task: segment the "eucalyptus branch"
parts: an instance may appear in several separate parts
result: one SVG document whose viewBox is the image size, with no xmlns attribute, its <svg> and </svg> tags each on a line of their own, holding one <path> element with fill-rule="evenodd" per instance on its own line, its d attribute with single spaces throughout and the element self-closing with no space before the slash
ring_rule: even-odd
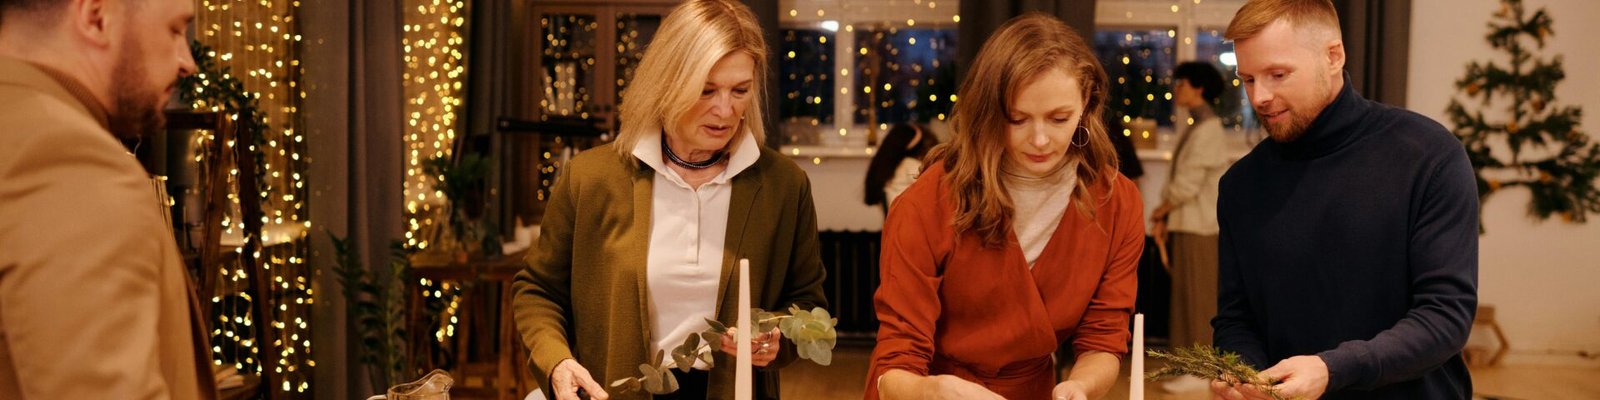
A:
<svg viewBox="0 0 1600 400">
<path fill-rule="evenodd" d="M 616 380 L 608 385 L 622 392 L 637 391 L 641 390 L 656 395 L 670 394 L 678 390 L 678 383 L 671 371 L 674 367 L 686 373 L 698 362 L 704 362 L 708 367 L 714 367 L 713 350 L 722 345 L 723 336 L 733 329 L 716 320 L 706 318 L 707 328 L 698 334 L 688 336 L 682 344 L 673 349 L 670 354 L 671 362 L 662 363 L 669 355 L 661 350 L 648 363 L 639 365 L 640 375 Z M 832 318 L 827 311 L 819 307 L 807 311 L 792 305 L 787 316 L 755 308 L 752 312 L 755 328 L 751 336 L 777 329 L 796 346 L 799 356 L 825 366 L 831 363 L 832 351 L 837 341 L 836 318 Z"/>
</svg>

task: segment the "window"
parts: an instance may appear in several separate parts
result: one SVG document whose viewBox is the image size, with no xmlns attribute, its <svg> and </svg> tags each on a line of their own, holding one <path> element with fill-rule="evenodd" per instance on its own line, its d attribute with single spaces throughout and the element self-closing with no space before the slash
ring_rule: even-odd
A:
<svg viewBox="0 0 1600 400">
<path fill-rule="evenodd" d="M 1202 28 L 1195 34 L 1196 59 L 1205 60 L 1220 68 L 1225 82 L 1225 90 L 1221 97 L 1218 112 L 1224 126 L 1231 128 L 1242 128 L 1246 130 L 1256 130 L 1257 124 L 1254 118 L 1253 109 L 1249 107 L 1243 88 L 1237 77 L 1237 67 L 1234 55 L 1234 45 L 1222 37 L 1221 33 L 1224 28 Z"/>
<path fill-rule="evenodd" d="M 924 0 L 847 2 L 816 0 L 788 0 L 780 3 L 780 34 L 777 95 L 780 145 L 813 145 L 866 155 L 875 138 L 891 125 L 908 122 L 932 124 L 934 131 L 949 114 L 959 81 L 955 71 L 958 1 L 928 1 Z"/>
<path fill-rule="evenodd" d="M 1174 47 L 1176 33 L 1174 29 L 1113 29 L 1099 29 L 1095 34 L 1094 45 L 1096 54 L 1106 70 L 1108 77 L 1110 100 L 1106 108 L 1110 118 L 1125 122 L 1140 118 L 1153 120 L 1161 126 L 1171 126 L 1172 105 L 1171 98 L 1171 76 L 1175 63 Z"/>
<path fill-rule="evenodd" d="M 1093 45 L 1108 74 L 1111 98 L 1108 107 L 1108 118 L 1124 122 L 1144 118 L 1165 130 L 1173 129 L 1171 93 L 1171 71 L 1179 63 L 1194 60 L 1211 62 L 1223 75 L 1226 89 L 1219 101 L 1218 114 L 1225 127 L 1252 132 L 1258 127 L 1242 88 L 1236 78 L 1236 65 L 1233 54 L 1233 44 L 1222 37 L 1222 32 L 1243 2 L 1234 0 L 1159 2 L 1136 0 L 1101 0 L 1097 5 L 1096 15 L 1097 29 Z"/>
<path fill-rule="evenodd" d="M 947 118 L 954 101 L 958 80 L 955 70 L 956 46 L 956 31 L 952 29 L 900 29 L 891 27 L 887 29 L 862 30 L 857 32 L 857 61 L 854 70 L 860 72 L 854 77 L 855 97 L 855 120 L 887 125 L 907 122 L 926 123 Z"/>
<path fill-rule="evenodd" d="M 776 66 L 779 77 L 779 89 L 775 95 L 780 96 L 778 117 L 783 121 L 797 121 L 815 126 L 834 123 L 834 76 L 832 59 L 837 41 L 833 32 L 822 29 L 786 29 L 781 32 L 783 38 L 779 56 L 782 61 Z"/>
</svg>

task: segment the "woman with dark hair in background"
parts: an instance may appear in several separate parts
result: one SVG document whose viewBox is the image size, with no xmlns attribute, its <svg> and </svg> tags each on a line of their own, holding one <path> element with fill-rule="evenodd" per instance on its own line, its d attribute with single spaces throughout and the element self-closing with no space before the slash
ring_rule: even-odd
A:
<svg viewBox="0 0 1600 400">
<path fill-rule="evenodd" d="M 890 205 L 897 196 L 912 184 L 922 167 L 922 160 L 929 150 L 939 143 L 937 137 L 921 126 L 907 123 L 897 125 L 889 131 L 875 153 L 868 167 L 865 182 L 865 203 L 870 206 L 880 204 L 886 215 Z"/>
</svg>

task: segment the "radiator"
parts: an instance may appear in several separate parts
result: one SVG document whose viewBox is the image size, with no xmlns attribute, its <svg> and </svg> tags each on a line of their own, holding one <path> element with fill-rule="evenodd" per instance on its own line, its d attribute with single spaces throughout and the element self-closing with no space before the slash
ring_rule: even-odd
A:
<svg viewBox="0 0 1600 400">
<path fill-rule="evenodd" d="M 823 263 L 827 271 L 824 290 L 829 302 L 829 310 L 839 320 L 836 328 L 842 341 L 874 341 L 878 325 L 873 306 L 873 296 L 879 285 L 880 232 L 823 231 L 819 233 Z"/>
</svg>

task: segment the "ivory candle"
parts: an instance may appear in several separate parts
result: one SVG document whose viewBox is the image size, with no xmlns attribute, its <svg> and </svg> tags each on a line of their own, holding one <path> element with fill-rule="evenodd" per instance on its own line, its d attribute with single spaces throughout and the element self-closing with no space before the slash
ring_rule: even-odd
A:
<svg viewBox="0 0 1600 400">
<path fill-rule="evenodd" d="M 751 301 L 749 275 L 749 259 L 740 259 L 738 271 L 738 303 L 735 339 L 736 343 L 736 365 L 735 400 L 749 400 L 753 398 L 752 340 L 751 333 L 755 326 L 752 320 L 751 311 Z"/>
<path fill-rule="evenodd" d="M 1131 400 L 1144 400 L 1144 382 L 1145 378 L 1144 365 L 1144 318 L 1143 314 L 1134 314 L 1133 337 L 1133 342 L 1130 375 L 1130 389 L 1129 391 Z"/>
</svg>

